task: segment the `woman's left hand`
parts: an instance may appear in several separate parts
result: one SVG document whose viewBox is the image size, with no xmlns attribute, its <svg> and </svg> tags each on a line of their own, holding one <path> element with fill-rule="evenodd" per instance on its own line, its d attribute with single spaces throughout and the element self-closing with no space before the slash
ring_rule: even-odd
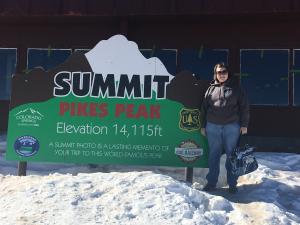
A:
<svg viewBox="0 0 300 225">
<path fill-rule="evenodd" d="M 240 130 L 240 132 L 242 135 L 247 134 L 247 127 L 241 127 Z"/>
</svg>

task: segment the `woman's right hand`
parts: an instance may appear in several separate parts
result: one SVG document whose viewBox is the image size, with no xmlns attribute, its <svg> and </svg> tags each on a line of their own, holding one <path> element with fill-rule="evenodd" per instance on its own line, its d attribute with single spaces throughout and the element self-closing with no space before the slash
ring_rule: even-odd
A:
<svg viewBox="0 0 300 225">
<path fill-rule="evenodd" d="M 204 136 L 206 136 L 206 129 L 205 128 L 201 128 L 201 134 Z"/>
</svg>

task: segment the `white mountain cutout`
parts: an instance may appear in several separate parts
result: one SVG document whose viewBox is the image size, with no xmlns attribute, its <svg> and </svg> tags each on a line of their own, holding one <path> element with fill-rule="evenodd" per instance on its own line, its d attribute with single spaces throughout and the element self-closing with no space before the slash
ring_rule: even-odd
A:
<svg viewBox="0 0 300 225">
<path fill-rule="evenodd" d="M 144 75 L 152 75 L 169 76 L 169 83 L 173 78 L 174 76 L 168 73 L 167 69 L 161 61 L 161 60 L 156 57 L 148 58 L 150 59 L 145 58 L 139 50 L 138 45 L 132 41 L 128 41 L 126 37 L 122 35 L 116 35 L 111 37 L 107 40 L 103 40 L 99 42 L 96 46 L 87 53 L 85 55 L 94 73 L 98 73 L 103 75 L 104 79 L 106 79 L 107 74 L 115 74 L 115 81 L 119 81 L 121 74 L 127 74 L 130 80 L 134 74 L 141 75 L 141 84 L 144 80 Z M 157 90 L 156 86 L 157 84 L 153 82 L 152 89 L 153 91 Z"/>
</svg>

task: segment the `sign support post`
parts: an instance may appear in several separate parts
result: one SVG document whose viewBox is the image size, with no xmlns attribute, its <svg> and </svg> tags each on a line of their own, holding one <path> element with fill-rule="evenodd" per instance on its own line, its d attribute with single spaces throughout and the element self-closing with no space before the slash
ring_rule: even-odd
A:
<svg viewBox="0 0 300 225">
<path fill-rule="evenodd" d="M 18 176 L 26 176 L 27 164 L 27 162 L 25 161 L 19 161 L 18 164 Z"/>
<path fill-rule="evenodd" d="M 187 182 L 188 182 L 192 184 L 193 182 L 193 167 L 188 167 L 185 169 L 186 181 Z"/>
</svg>

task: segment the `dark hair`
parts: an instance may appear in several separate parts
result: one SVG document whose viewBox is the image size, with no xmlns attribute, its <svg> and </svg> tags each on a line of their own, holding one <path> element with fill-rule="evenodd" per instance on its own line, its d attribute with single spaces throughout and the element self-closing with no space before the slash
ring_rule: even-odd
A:
<svg viewBox="0 0 300 225">
<path fill-rule="evenodd" d="M 231 77 L 231 73 L 230 73 L 228 65 L 227 66 L 224 62 L 220 62 L 220 63 L 215 64 L 214 69 L 214 78 L 213 76 L 214 80 L 218 79 L 216 77 L 217 73 L 216 75 L 216 70 L 218 67 L 223 68 L 225 68 L 228 72 L 228 79 Z"/>
</svg>

